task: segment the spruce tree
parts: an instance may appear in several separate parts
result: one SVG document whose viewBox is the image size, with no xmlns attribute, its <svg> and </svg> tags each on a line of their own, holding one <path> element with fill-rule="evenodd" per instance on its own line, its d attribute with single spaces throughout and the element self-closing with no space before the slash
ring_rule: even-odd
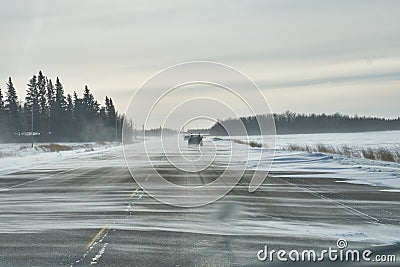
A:
<svg viewBox="0 0 400 267">
<path fill-rule="evenodd" d="M 108 120 L 107 126 L 111 129 L 112 129 L 110 136 L 111 141 L 112 140 L 115 140 L 116 129 L 114 128 L 118 127 L 119 123 L 118 122 L 118 118 L 113 102 L 111 98 L 109 98 L 108 105 L 106 102 L 106 108 L 107 112 Z"/>
<path fill-rule="evenodd" d="M 100 132 L 104 130 L 104 126 L 103 128 L 99 116 L 99 106 L 100 106 L 87 86 L 85 86 L 84 92 L 81 104 L 82 104 L 82 121 L 80 122 L 81 128 L 82 137 L 86 142 L 92 138 L 96 138 Z"/>
<path fill-rule="evenodd" d="M 21 129 L 20 112 L 20 107 L 17 94 L 13 84 L 10 76 L 7 85 L 7 90 L 5 103 L 5 107 L 6 111 L 8 114 L 8 128 L 10 136 L 12 136 L 12 139 L 15 139 L 15 135 L 20 133 Z"/>
<path fill-rule="evenodd" d="M 38 96 L 39 98 L 38 89 L 37 77 L 38 76 L 34 75 L 33 76 L 29 81 L 26 93 L 24 108 L 25 126 L 25 131 L 29 131 L 28 132 L 32 130 L 32 122 L 33 124 L 33 130 L 35 131 L 39 131 L 39 126 L 38 128 L 39 120 L 39 105 Z M 33 113 L 33 122 L 32 119 L 32 111 Z"/>
<path fill-rule="evenodd" d="M 0 87 L 0 111 L 4 111 L 5 109 L 5 105 L 2 92 L 2 90 Z"/>
<path fill-rule="evenodd" d="M 7 118 L 5 108 L 4 98 L 3 97 L 2 90 L 0 87 L 0 142 L 7 139 L 8 133 Z"/>
<path fill-rule="evenodd" d="M 25 131 L 30 132 L 32 124 L 31 121 L 32 110 L 34 113 L 33 131 L 39 131 L 41 140 L 46 141 L 70 141 L 74 140 L 78 141 L 115 140 L 116 128 L 119 137 L 121 132 L 123 117 L 118 115 L 111 98 L 106 97 L 104 106 L 100 105 L 86 85 L 81 99 L 75 91 L 71 97 L 71 95 L 64 96 L 64 89 L 58 76 L 53 86 L 52 80 L 43 75 L 42 71 L 39 71 L 38 76 L 33 75 L 27 85 L 24 109 L 22 109 L 14 86 L 11 77 L 8 79 L 6 97 L 0 88 L 0 130 L 0 141 L 22 141 L 26 140 L 20 134 Z"/>
<path fill-rule="evenodd" d="M 70 94 L 68 94 L 67 97 L 67 112 L 70 113 L 70 117 L 72 118 L 73 114 L 73 109 L 74 107 L 72 98 Z"/>
<path fill-rule="evenodd" d="M 34 109 L 38 110 L 38 96 L 37 79 L 36 75 L 32 75 L 34 76 L 30 79 L 28 84 L 27 85 L 28 87 L 26 93 L 25 102 L 26 106 L 30 109 L 31 109 L 33 105 Z"/>
<path fill-rule="evenodd" d="M 65 123 L 67 126 L 65 134 L 68 139 L 68 140 L 72 140 L 74 137 L 74 133 L 76 130 L 73 126 L 74 122 L 73 115 L 74 110 L 74 106 L 72 98 L 70 94 L 68 94 L 66 100 L 67 105 L 66 103 L 65 119 Z"/>
<path fill-rule="evenodd" d="M 72 125 L 66 125 L 65 123 L 66 111 L 66 100 L 65 98 L 63 86 L 60 81 L 58 77 L 56 78 L 55 89 L 55 97 L 52 109 L 52 114 L 51 121 L 53 138 L 60 140 L 64 139 L 66 129 Z"/>
<path fill-rule="evenodd" d="M 46 85 L 47 89 L 46 95 L 48 105 L 50 112 L 55 100 L 54 97 L 54 87 L 51 79 L 47 79 L 46 77 L 47 82 L 46 80 L 47 86 Z"/>
<path fill-rule="evenodd" d="M 97 101 L 95 99 L 93 95 L 90 91 L 87 85 L 86 85 L 84 90 L 83 101 L 82 100 L 83 107 L 86 113 L 85 116 L 86 118 L 91 119 L 97 117 L 99 109 L 99 105 Z"/>
<path fill-rule="evenodd" d="M 46 84 L 47 84 L 46 88 L 47 90 L 46 95 L 48 106 L 48 121 L 47 130 L 49 134 L 52 133 L 52 119 L 54 111 L 54 100 L 55 102 L 54 95 L 54 87 L 51 79 L 47 79 L 47 76 L 46 78 Z"/>
<path fill-rule="evenodd" d="M 40 132 L 42 136 L 48 134 L 48 123 L 49 111 L 49 107 L 47 103 L 46 93 L 46 78 L 42 73 L 40 70 L 39 72 L 37 84 L 38 92 L 39 113 L 39 132 Z"/>
<path fill-rule="evenodd" d="M 106 106 L 107 114 L 109 118 L 109 122 L 111 126 L 115 125 L 115 121 L 117 118 L 117 116 L 115 108 L 113 102 L 111 98 L 109 98 L 108 105 L 106 102 Z"/>
<path fill-rule="evenodd" d="M 46 78 L 42 73 L 40 70 L 39 73 L 37 82 L 38 94 L 39 108 L 40 114 L 45 115 L 47 115 L 48 109 L 46 95 Z"/>
<path fill-rule="evenodd" d="M 55 104 L 56 110 L 60 112 L 65 110 L 66 106 L 66 102 L 64 92 L 63 86 L 60 81 L 58 77 L 56 78 L 55 91 Z"/>
<path fill-rule="evenodd" d="M 75 90 L 73 93 L 73 116 L 74 120 L 73 124 L 74 130 L 75 128 L 74 135 L 75 139 L 80 140 L 82 140 L 82 129 L 84 125 L 83 120 L 83 114 L 82 103 L 82 99 L 79 98 Z"/>
</svg>

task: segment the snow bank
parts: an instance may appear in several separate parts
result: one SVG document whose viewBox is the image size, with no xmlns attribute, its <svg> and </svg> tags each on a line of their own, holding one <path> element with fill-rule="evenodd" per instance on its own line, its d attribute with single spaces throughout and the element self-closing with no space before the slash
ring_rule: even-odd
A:
<svg viewBox="0 0 400 267">
<path fill-rule="evenodd" d="M 80 157 L 91 156 L 102 153 L 107 150 L 112 149 L 121 149 L 121 145 L 116 143 L 98 143 L 93 142 L 89 143 L 59 143 L 55 144 L 49 143 L 45 143 L 35 144 L 32 149 L 31 144 L 21 143 L 0 144 L 0 175 L 2 175 L 23 170 L 42 164 L 49 164 L 69 158 L 78 156 Z"/>
</svg>

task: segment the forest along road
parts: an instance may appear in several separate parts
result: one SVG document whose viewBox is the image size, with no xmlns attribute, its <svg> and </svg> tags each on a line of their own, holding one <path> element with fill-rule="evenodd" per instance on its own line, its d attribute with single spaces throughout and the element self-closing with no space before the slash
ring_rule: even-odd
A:
<svg viewBox="0 0 400 267">
<path fill-rule="evenodd" d="M 400 236 L 400 193 L 380 191 L 381 187 L 342 183 L 337 178 L 319 178 L 321 173 L 315 170 L 296 176 L 296 171 L 272 172 L 258 191 L 249 194 L 248 184 L 251 171 L 247 171 L 235 189 L 222 199 L 212 204 L 197 208 L 178 208 L 163 204 L 146 195 L 134 182 L 129 173 L 121 150 L 113 150 L 96 155 L 66 159 L 59 162 L 0 176 L 0 266 L 86 266 L 93 264 L 102 266 L 266 266 L 257 259 L 257 252 L 267 246 L 272 249 L 315 249 L 320 250 L 336 246 L 337 239 L 346 238 L 350 248 L 369 248 L 374 251 L 376 245 L 384 245 L 392 237 Z M 216 178 L 222 171 L 219 167 L 213 166 L 198 174 L 183 173 L 174 169 L 160 152 L 158 168 L 160 173 L 168 174 L 168 179 L 179 184 L 206 183 Z"/>
</svg>

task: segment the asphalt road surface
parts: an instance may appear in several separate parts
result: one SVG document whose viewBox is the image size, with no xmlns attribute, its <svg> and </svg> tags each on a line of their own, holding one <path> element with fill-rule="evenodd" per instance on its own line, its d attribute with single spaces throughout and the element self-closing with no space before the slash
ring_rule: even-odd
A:
<svg viewBox="0 0 400 267">
<path fill-rule="evenodd" d="M 144 193 L 134 182 L 126 166 L 121 150 L 115 149 L 108 152 L 86 157 L 73 158 L 1 176 L 0 183 L 0 266 L 226 266 L 266 266 L 272 263 L 258 260 L 257 252 L 266 246 L 276 250 L 324 249 L 335 246 L 339 237 L 347 237 L 349 248 L 369 248 L 374 251 L 390 251 L 383 247 L 379 247 L 379 236 L 399 235 L 400 193 L 380 191 L 380 187 L 343 183 L 337 178 L 318 178 L 318 171 L 312 171 L 296 176 L 296 170 L 289 172 L 273 171 L 258 191 L 249 194 L 248 187 L 251 170 L 245 173 L 237 186 L 224 198 L 214 203 L 198 208 L 179 208 L 162 204 Z M 213 180 L 222 170 L 218 167 L 210 168 L 198 174 L 177 172 L 161 155 L 156 168 L 167 175 L 172 182 L 201 184 Z M 399 262 L 399 250 L 390 253 L 396 255 Z M 380 266 L 394 266 L 386 263 Z"/>
</svg>

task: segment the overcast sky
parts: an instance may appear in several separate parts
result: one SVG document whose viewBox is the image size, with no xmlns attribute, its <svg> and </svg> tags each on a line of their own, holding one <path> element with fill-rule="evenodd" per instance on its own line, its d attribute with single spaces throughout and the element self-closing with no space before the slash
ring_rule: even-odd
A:
<svg viewBox="0 0 400 267">
<path fill-rule="evenodd" d="M 13 78 L 20 97 L 24 97 L 28 79 L 40 70 L 51 78 L 60 77 L 68 94 L 75 90 L 81 93 L 86 83 L 98 99 L 103 100 L 105 95 L 111 96 L 120 111 L 124 112 L 133 93 L 149 76 L 166 67 L 187 61 L 200 60 L 216 61 L 233 66 L 246 74 L 258 84 L 269 101 L 273 112 L 283 111 L 340 113 L 394 117 L 400 116 L 400 1 L 303 0 L 223 1 L 106 1 L 102 0 L 28 1 L 3 1 L 0 11 L 0 31 L 1 37 L 0 60 L 0 87 L 4 89 L 8 75 Z"/>
</svg>

